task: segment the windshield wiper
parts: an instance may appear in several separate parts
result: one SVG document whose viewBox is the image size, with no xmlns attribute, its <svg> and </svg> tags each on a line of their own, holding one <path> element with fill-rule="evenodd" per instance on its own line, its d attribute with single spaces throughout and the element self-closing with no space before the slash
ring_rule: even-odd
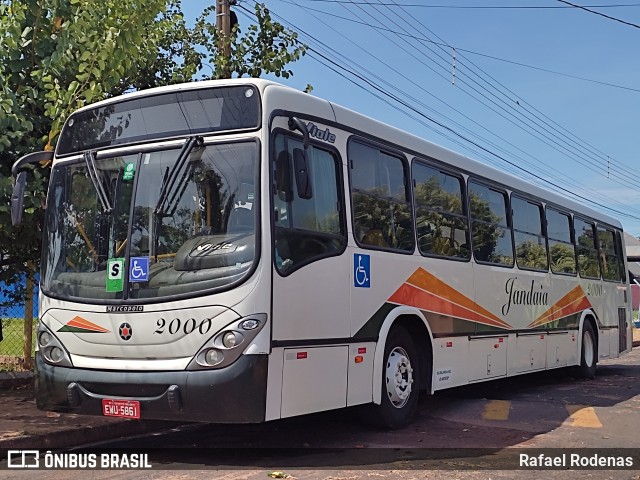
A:
<svg viewBox="0 0 640 480">
<path fill-rule="evenodd" d="M 166 208 L 170 202 L 168 202 L 169 193 L 172 191 L 181 171 L 186 163 L 192 150 L 197 146 L 202 146 L 204 142 L 203 136 L 190 136 L 184 144 L 175 163 L 170 171 L 164 175 L 163 181 L 158 201 L 153 213 L 160 216 L 166 212 Z M 184 173 L 181 182 L 184 181 Z"/>
<path fill-rule="evenodd" d="M 178 193 L 180 185 L 184 184 L 189 170 L 185 166 L 192 151 L 196 146 L 202 146 L 204 142 L 203 136 L 190 136 L 184 144 L 174 165 L 170 171 L 168 166 L 163 177 L 162 185 L 158 201 L 154 210 L 153 225 L 153 254 L 157 263 L 158 259 L 158 249 L 159 245 L 160 229 L 162 225 L 162 218 L 166 216 L 167 209 Z M 184 171 L 178 185 L 178 189 L 169 201 L 169 195 L 173 190 L 180 173 L 184 167 Z"/>
<path fill-rule="evenodd" d="M 96 158 L 96 153 L 93 151 L 88 151 L 83 154 L 88 173 L 98 197 L 104 211 L 108 213 L 112 211 L 112 207 L 105 189 L 104 188 L 100 179 L 95 162 Z"/>
</svg>

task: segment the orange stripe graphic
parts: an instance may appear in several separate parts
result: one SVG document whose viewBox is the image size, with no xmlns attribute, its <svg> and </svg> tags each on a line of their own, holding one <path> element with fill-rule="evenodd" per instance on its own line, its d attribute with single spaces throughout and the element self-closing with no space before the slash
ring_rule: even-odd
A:
<svg viewBox="0 0 640 480">
<path fill-rule="evenodd" d="M 396 303 L 414 306 L 429 311 L 490 325 L 509 329 L 511 326 L 472 300 L 422 268 L 418 268 L 409 278 L 392 296 L 389 301 Z"/>
<path fill-rule="evenodd" d="M 72 319 L 66 324 L 68 327 L 72 327 L 79 328 L 95 332 L 104 333 L 108 333 L 108 330 L 85 319 L 79 316 L 77 316 Z"/>
<path fill-rule="evenodd" d="M 533 322 L 528 327 L 536 327 L 579 312 L 592 307 L 590 302 L 581 286 L 578 285 L 559 300 Z"/>
<path fill-rule="evenodd" d="M 492 320 L 498 324 L 505 326 L 505 328 L 512 328 L 501 319 L 479 305 L 473 300 L 467 297 L 422 268 L 418 268 L 414 273 L 407 281 L 407 282 L 441 297 L 448 299 L 450 301 L 474 311 L 479 315 Z"/>
<path fill-rule="evenodd" d="M 437 296 L 432 293 L 419 289 L 409 284 L 405 284 L 393 294 L 389 301 L 393 303 L 412 306 L 434 313 L 449 316 L 466 320 L 509 329 L 508 325 L 501 322 L 496 322 L 492 319 L 481 316 L 477 312 L 456 304 L 446 299 Z"/>
</svg>

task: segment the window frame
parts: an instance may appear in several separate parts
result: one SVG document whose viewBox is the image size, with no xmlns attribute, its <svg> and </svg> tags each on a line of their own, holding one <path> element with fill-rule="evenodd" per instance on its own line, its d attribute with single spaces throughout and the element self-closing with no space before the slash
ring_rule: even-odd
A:
<svg viewBox="0 0 640 480">
<path fill-rule="evenodd" d="M 612 227 L 614 231 L 615 235 L 614 242 L 619 254 L 621 278 L 621 283 L 626 284 L 628 283 L 628 266 L 626 263 L 626 254 L 624 244 L 624 231 L 617 228 Z"/>
<path fill-rule="evenodd" d="M 544 210 L 544 206 L 541 201 L 525 195 L 517 191 L 512 191 L 510 197 L 510 209 L 509 214 L 511 217 L 511 222 L 513 235 L 514 249 L 515 264 L 519 270 L 533 271 L 538 272 L 550 272 L 550 266 L 549 249 L 546 217 Z M 514 218 L 515 215 L 513 201 L 514 198 L 532 205 L 538 207 L 539 217 L 538 215 L 541 236 L 544 240 L 544 244 L 546 255 L 546 268 L 537 268 L 526 266 L 521 266 L 518 260 L 518 245 L 516 242 L 516 232 L 532 236 L 538 236 L 538 234 L 522 230 L 516 228 Z"/>
<path fill-rule="evenodd" d="M 575 238 L 574 217 L 571 211 L 563 209 L 552 204 L 545 204 L 545 211 L 546 235 L 548 247 L 549 263 L 549 270 L 552 275 L 562 275 L 576 277 L 579 275 L 578 270 L 579 270 L 577 260 L 577 251 Z M 561 215 L 568 217 L 569 221 L 569 244 L 573 247 L 574 272 L 557 272 L 553 270 L 551 259 L 551 248 L 550 243 L 552 240 L 555 242 L 567 243 L 562 240 L 550 237 L 549 232 L 548 218 L 547 213 L 550 209 L 551 210 Z"/>
<path fill-rule="evenodd" d="M 470 262 L 473 257 L 473 252 L 471 242 L 471 232 L 469 203 L 467 187 L 467 182 L 464 175 L 460 172 L 451 168 L 446 168 L 432 159 L 417 157 L 413 157 L 411 163 L 411 189 L 413 213 L 414 229 L 416 240 L 416 250 L 421 256 L 431 258 L 438 258 L 461 262 Z M 422 251 L 417 240 L 418 236 L 417 210 L 418 206 L 416 199 L 415 190 L 417 186 L 414 167 L 418 165 L 436 170 L 440 173 L 448 175 L 460 181 L 461 204 L 463 213 L 459 214 L 449 212 L 445 212 L 447 216 L 450 216 L 463 219 L 466 226 L 465 236 L 468 253 L 468 257 L 462 257 L 425 252 Z M 430 209 L 433 213 L 438 211 Z"/>
<path fill-rule="evenodd" d="M 599 243 L 597 239 L 597 225 L 596 221 L 587 217 L 578 214 L 574 214 L 573 230 L 574 234 L 574 243 L 576 247 L 576 259 L 577 271 L 580 278 L 592 280 L 602 280 L 602 274 L 599 255 Z M 582 274 L 579 261 L 578 242 L 579 235 L 577 233 L 575 223 L 576 225 L 576 219 L 592 226 L 594 249 L 596 253 L 596 260 L 598 267 L 599 276 L 587 276 Z"/>
<path fill-rule="evenodd" d="M 614 283 L 620 283 L 622 280 L 622 275 L 620 257 L 620 251 L 619 253 L 616 237 L 616 233 L 615 229 L 609 227 L 604 224 L 597 224 L 596 227 L 598 238 L 598 255 L 600 266 L 601 277 L 603 281 Z M 603 262 L 603 257 L 606 255 L 602 248 L 602 243 L 600 240 L 600 231 L 603 230 L 611 235 L 612 245 L 618 270 L 618 274 L 617 278 L 606 278 Z"/>
<path fill-rule="evenodd" d="M 514 268 L 516 264 L 516 256 L 513 229 L 511 217 L 511 202 L 509 192 L 506 188 L 499 184 L 490 181 L 482 177 L 474 176 L 470 175 L 467 179 L 466 186 L 468 205 L 468 213 L 471 243 L 471 247 L 472 257 L 477 264 L 482 265 L 494 266 L 504 268 Z M 491 262 L 477 259 L 475 253 L 475 243 L 473 239 L 473 224 L 475 220 L 472 215 L 471 204 L 471 193 L 470 185 L 472 182 L 501 194 L 505 200 L 505 215 L 506 227 L 510 233 L 510 242 L 512 250 L 512 260 L 511 264 Z M 505 227 L 500 224 L 494 224 L 479 220 L 477 220 L 486 225 L 495 225 Z"/>
<path fill-rule="evenodd" d="M 342 255 L 348 247 L 348 230 L 343 168 L 343 160 L 338 149 L 333 145 L 313 140 L 309 142 L 309 147 L 317 148 L 328 153 L 333 158 L 336 169 L 336 180 L 340 234 L 325 233 L 291 227 L 288 229 L 276 226 L 275 221 L 275 209 L 274 200 L 276 180 L 275 175 L 275 163 L 277 159 L 276 138 L 279 134 L 303 143 L 304 137 L 287 129 L 278 127 L 271 130 L 270 134 L 269 171 L 269 197 L 271 240 L 271 263 L 275 271 L 282 277 L 286 277 L 298 270 L 316 261 Z M 282 272 L 276 262 L 276 229 L 312 232 L 321 237 L 338 239 L 342 241 L 342 248 L 333 252 L 311 256 L 293 265 L 291 269 Z M 296 187 L 294 182 L 291 187 L 295 191 Z M 314 195 L 317 190 L 313 189 Z"/>
<path fill-rule="evenodd" d="M 405 153 L 400 150 L 392 148 L 386 145 L 378 143 L 356 135 L 349 136 L 346 144 L 349 196 L 352 233 L 354 241 L 358 247 L 364 249 L 397 253 L 407 255 L 413 255 L 416 250 L 416 239 L 413 191 L 410 187 L 411 175 L 411 170 L 409 162 Z M 355 221 L 353 196 L 354 192 L 353 183 L 353 164 L 350 154 L 352 146 L 355 143 L 377 151 L 400 160 L 402 165 L 403 170 L 405 199 L 404 202 L 407 206 L 410 217 L 410 224 L 412 229 L 411 236 L 412 245 L 410 249 L 402 249 L 361 243 L 356 234 L 357 229 Z M 388 197 L 387 200 L 396 203 L 403 203 L 399 201 Z M 375 197 L 377 198 L 385 199 L 385 197 Z M 369 194 L 363 193 L 366 195 L 374 196 Z"/>
</svg>

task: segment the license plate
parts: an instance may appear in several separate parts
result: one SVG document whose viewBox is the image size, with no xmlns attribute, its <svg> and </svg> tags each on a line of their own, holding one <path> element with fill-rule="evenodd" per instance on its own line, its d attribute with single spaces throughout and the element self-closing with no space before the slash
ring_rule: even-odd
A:
<svg viewBox="0 0 640 480">
<path fill-rule="evenodd" d="M 138 401 L 110 399 L 103 399 L 102 401 L 103 415 L 108 416 L 139 419 L 140 417 L 140 402 Z"/>
</svg>

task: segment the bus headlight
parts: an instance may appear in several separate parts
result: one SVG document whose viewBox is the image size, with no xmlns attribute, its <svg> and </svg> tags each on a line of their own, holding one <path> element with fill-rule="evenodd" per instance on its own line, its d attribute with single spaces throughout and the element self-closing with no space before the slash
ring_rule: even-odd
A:
<svg viewBox="0 0 640 480">
<path fill-rule="evenodd" d="M 64 356 L 64 353 L 60 347 L 54 346 L 56 347 L 52 347 L 49 351 L 49 356 L 52 362 L 57 363 L 58 363 L 63 360 Z"/>
<path fill-rule="evenodd" d="M 231 331 L 223 334 L 222 340 L 222 344 L 227 348 L 233 348 L 242 343 L 242 336 L 235 332 Z"/>
<path fill-rule="evenodd" d="M 250 330 L 254 330 L 260 326 L 260 322 L 255 319 L 251 318 L 249 319 L 243 320 L 239 325 L 240 328 L 246 331 Z"/>
<path fill-rule="evenodd" d="M 73 366 L 69 355 L 65 348 L 55 335 L 45 326 L 41 323 L 39 323 L 37 336 L 38 342 L 38 351 L 42 356 L 45 362 L 53 365 L 71 367 Z"/>
<path fill-rule="evenodd" d="M 203 355 L 198 359 L 198 363 L 203 366 L 214 366 L 224 361 L 224 356 L 223 352 L 217 349 L 214 348 L 204 351 L 204 355 Z"/>
<path fill-rule="evenodd" d="M 249 317 L 236 320 L 230 324 L 221 329 L 201 347 L 188 366 L 186 370 L 197 370 L 215 368 L 223 368 L 235 362 L 267 322 L 267 314 L 256 314 Z"/>
<path fill-rule="evenodd" d="M 42 349 L 43 348 L 47 346 L 51 343 L 52 339 L 52 336 L 46 331 L 44 331 L 40 333 L 39 338 L 39 345 Z"/>
</svg>

